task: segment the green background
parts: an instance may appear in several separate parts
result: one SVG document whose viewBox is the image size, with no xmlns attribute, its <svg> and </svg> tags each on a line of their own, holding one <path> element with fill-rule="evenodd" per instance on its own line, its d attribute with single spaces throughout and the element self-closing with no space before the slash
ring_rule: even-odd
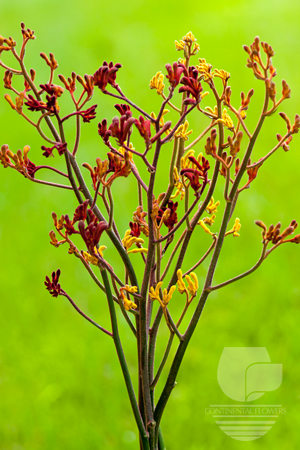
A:
<svg viewBox="0 0 300 450">
<path fill-rule="evenodd" d="M 43 287 L 44 276 L 61 267 L 63 287 L 86 312 L 102 324 L 109 326 L 106 303 L 75 258 L 68 255 L 65 247 L 56 249 L 49 245 L 48 233 L 52 227 L 51 211 L 72 215 L 76 204 L 71 194 L 28 182 L 15 172 L 1 168 L 0 201 L 1 220 L 0 225 L 0 450 L 18 450 L 137 449 L 138 445 L 136 431 L 120 370 L 111 340 L 84 321 L 63 298 L 53 299 Z M 299 329 L 300 307 L 299 247 L 287 244 L 276 251 L 254 275 L 211 295 L 188 351 L 162 423 L 167 450 L 177 450 L 263 448 L 299 448 Z M 300 112 L 299 37 L 300 4 L 296 1 L 248 1 L 216 2 L 132 1 L 63 1 L 12 0 L 1 4 L 0 31 L 3 36 L 12 36 L 20 43 L 19 25 L 21 21 L 36 32 L 37 39 L 28 45 L 27 66 L 36 68 L 39 83 L 47 82 L 47 68 L 39 53 L 54 53 L 59 63 L 57 72 L 69 76 L 72 70 L 81 75 L 94 73 L 104 60 L 123 63 L 117 79 L 128 97 L 150 112 L 159 110 L 159 97 L 147 87 L 153 75 L 180 56 L 174 49 L 174 42 L 191 30 L 197 38 L 201 48 L 198 56 L 204 58 L 216 68 L 230 71 L 234 102 L 238 105 L 240 92 L 255 89 L 247 120 L 249 128 L 253 129 L 263 102 L 263 86 L 245 66 L 246 54 L 242 49 L 243 44 L 250 45 L 256 35 L 273 46 L 277 54 L 273 61 L 277 71 L 278 93 L 282 77 L 292 88 L 292 98 L 279 107 L 291 117 Z M 223 347 L 267 347 L 272 361 L 283 365 L 283 381 L 280 389 L 263 395 L 264 404 L 282 404 L 286 412 L 266 435 L 257 441 L 242 443 L 225 436 L 204 410 L 211 404 L 233 404 L 220 389 L 217 380 L 217 367 Z M 235 214 L 242 222 L 241 237 L 237 239 L 227 238 L 217 269 L 215 282 L 219 283 L 250 268 L 259 257 L 261 236 L 253 221 L 259 219 L 268 224 L 281 221 L 285 227 L 294 219 L 299 219 L 299 136 L 294 136 L 289 154 L 279 150 L 264 166 L 249 190 L 244 191 Z M 8 144 L 13 151 L 31 145 L 30 158 L 37 164 L 45 163 L 40 148 L 43 142 L 32 127 L 13 111 L 4 100 L 0 102 L 1 144 Z M 110 120 L 115 114 L 112 99 L 105 97 L 97 91 L 91 104 L 99 103 L 96 120 L 84 126 L 79 161 L 93 164 L 97 155 L 104 159 L 106 150 L 97 134 L 97 122 L 106 116 Z M 130 178 L 115 181 L 114 195 L 120 232 L 124 233 L 137 205 L 134 180 Z M 276 133 L 285 134 L 285 123 L 276 114 L 268 119 L 255 149 L 254 161 L 265 154 L 276 144 Z M 210 244 L 210 238 L 198 228 L 184 267 L 188 268 L 196 262 Z M 121 319 L 120 327 L 133 377 L 137 375 L 134 340 Z M 121 274 L 122 266 L 108 245 L 105 256 Z M 159 172 L 160 185 L 155 195 L 165 190 L 166 162 Z M 194 133 L 207 123 L 196 114 L 191 121 Z M 157 354 L 162 353 L 168 334 L 163 324 Z M 174 316 L 180 311 L 183 300 L 177 293 L 172 305 Z M 197 270 L 198 279 L 203 282 L 207 264 Z M 67 114 L 70 105 L 64 93 L 63 106 Z M 63 168 L 63 161 L 56 156 L 52 163 Z M 140 255 L 132 255 L 132 262 L 140 263 Z M 204 105 L 215 106 L 210 95 Z M 204 149 L 201 142 L 195 147 L 196 153 Z M 3 54 L 3 60 L 11 61 L 7 54 Z M 69 126 L 67 138 L 72 136 Z"/>
</svg>

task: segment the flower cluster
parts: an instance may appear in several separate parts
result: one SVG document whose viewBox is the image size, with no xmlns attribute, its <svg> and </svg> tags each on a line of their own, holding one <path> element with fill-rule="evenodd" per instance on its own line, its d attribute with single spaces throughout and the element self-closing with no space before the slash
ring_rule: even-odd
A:
<svg viewBox="0 0 300 450">
<path fill-rule="evenodd" d="M 292 220 L 289 226 L 282 231 L 281 230 L 281 224 L 279 221 L 275 226 L 271 224 L 269 228 L 261 221 L 255 221 L 255 224 L 262 228 L 263 243 L 267 244 L 270 242 L 274 244 L 280 244 L 284 242 L 300 243 L 300 233 L 292 238 L 288 239 L 287 238 L 294 233 L 295 229 L 299 226 L 296 220 Z"/>
<path fill-rule="evenodd" d="M 258 120 L 246 120 L 255 90 L 237 93 L 229 85 L 230 71 L 215 68 L 204 58 L 193 58 L 200 49 L 191 31 L 174 43 L 176 50 L 182 52 L 178 60 L 157 71 L 150 81 L 150 88 L 158 93 L 159 105 L 148 112 L 128 97 L 116 80 L 122 64 L 105 61 L 92 75 L 78 75 L 74 72 L 68 77 L 56 74 L 58 63 L 53 53 L 40 55 L 47 67 L 47 77 L 38 85 L 39 75 L 24 61 L 28 43 L 35 37 L 33 31 L 21 24 L 22 38 L 19 51 L 13 39 L 0 36 L 0 54 L 10 52 L 18 67 L 9 67 L 1 59 L 0 64 L 4 69 L 4 87 L 10 92 L 4 96 L 11 108 L 27 121 L 44 141 L 41 149 L 49 165 L 36 166 L 28 157 L 30 147 L 26 146 L 14 154 L 6 144 L 1 146 L 0 161 L 4 168 L 12 168 L 37 185 L 43 184 L 52 189 L 73 191 L 78 204 L 72 216 L 52 214 L 54 227 L 49 234 L 51 246 L 58 248 L 67 243 L 68 250 L 83 266 L 107 302 L 112 331 L 105 330 L 80 310 L 59 284 L 60 269 L 45 278 L 45 286 L 53 297 L 64 296 L 83 317 L 114 340 L 139 429 L 141 448 L 163 447 L 162 441 L 157 444 L 161 417 L 174 385 L 183 354 L 199 320 L 209 293 L 251 274 L 275 249 L 287 242 L 300 244 L 300 234 L 295 234 L 298 225 L 295 219 L 284 229 L 280 223 L 268 227 L 261 221 L 254 222 L 262 229 L 261 254 L 256 264 L 247 271 L 219 284 L 214 284 L 214 275 L 219 266 L 219 256 L 227 236 L 240 237 L 241 221 L 236 216 L 236 206 L 258 175 L 262 176 L 264 165 L 276 151 L 288 151 L 291 140 L 300 130 L 300 118 L 297 113 L 293 122 L 283 111 L 279 113 L 286 132 L 274 136 L 274 146 L 255 157 L 257 162 L 252 162 L 257 139 L 266 118 L 271 119 L 280 104 L 291 96 L 291 89 L 284 79 L 279 87 L 275 82 L 276 70 L 272 62 L 274 51 L 270 45 L 256 38 L 251 46 L 244 46 L 248 56 L 247 65 L 264 86 L 265 98 Z M 82 137 L 81 126 L 95 120 L 99 95 L 113 100 L 115 111 L 110 118 L 100 117 L 98 125 L 99 146 L 94 164 L 85 154 L 84 171 L 78 164 Z M 133 334 L 137 347 L 139 391 L 136 395 L 119 335 L 119 311 Z M 162 361 L 158 364 L 155 353 L 161 325 L 168 327 L 170 334 Z M 132 217 L 126 217 L 125 196 L 137 205 Z M 176 290 L 186 299 L 179 315 L 173 306 L 176 301 Z M 158 400 L 153 402 L 155 387 L 164 377 L 167 381 Z M 42 169 L 56 175 L 54 180 L 36 179 L 36 172 Z M 61 101 L 67 95 L 72 107 L 62 114 Z M 189 246 L 199 243 L 199 249 L 203 254 L 189 252 Z M 173 338 L 180 341 L 177 353 L 171 350 Z M 198 295 L 198 303 L 192 311 L 187 309 Z M 67 165 L 65 172 L 58 170 L 55 163 Z M 204 282 L 195 275 L 199 266 Z M 161 378 L 161 373 L 169 367 L 170 372 Z M 56 152 L 65 158 L 52 159 Z M 206 275 L 203 268 L 209 259 Z M 113 265 L 114 258 L 119 258 L 119 263 Z M 188 310 L 189 320 L 183 320 Z M 16 78 L 22 79 L 22 83 L 15 83 Z M 108 248 L 103 256 L 106 240 Z M 88 175 L 88 184 L 82 171 Z M 204 82 L 208 91 L 203 92 Z M 204 125 L 200 131 L 197 124 Z M 172 357 L 174 362 L 166 363 Z"/>
<path fill-rule="evenodd" d="M 61 272 L 59 268 L 55 273 L 53 270 L 52 275 L 52 280 L 47 276 L 46 275 L 46 280 L 44 283 L 46 287 L 46 288 L 52 296 L 56 298 L 63 292 L 60 285 L 59 280 L 60 274 Z"/>
</svg>

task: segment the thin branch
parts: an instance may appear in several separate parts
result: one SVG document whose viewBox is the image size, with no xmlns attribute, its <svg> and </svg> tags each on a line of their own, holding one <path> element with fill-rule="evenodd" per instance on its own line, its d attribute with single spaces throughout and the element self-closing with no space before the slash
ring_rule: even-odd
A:
<svg viewBox="0 0 300 450">
<path fill-rule="evenodd" d="M 187 275 L 192 272 L 203 263 L 203 262 L 209 255 L 215 246 L 217 241 L 216 238 L 215 238 L 212 243 L 208 250 L 206 252 L 200 260 L 190 269 L 182 275 L 183 278 Z"/>
<path fill-rule="evenodd" d="M 63 291 L 62 295 L 67 298 L 72 305 L 78 313 L 82 316 L 88 321 L 96 327 L 102 331 L 106 334 L 112 337 L 113 337 L 113 334 L 98 324 L 90 318 L 84 313 L 83 313 L 71 298 L 67 293 Z"/>
<path fill-rule="evenodd" d="M 167 104 L 173 109 L 177 112 L 181 114 L 181 110 L 178 108 L 168 100 L 167 99 L 166 95 L 162 92 L 161 95 L 164 100 L 167 100 Z"/>
<path fill-rule="evenodd" d="M 4 69 L 8 70 L 13 73 L 17 75 L 21 75 L 23 74 L 22 71 L 15 69 L 13 69 L 4 64 L 0 59 L 0 67 L 1 65 Z"/>
<path fill-rule="evenodd" d="M 189 150 L 203 138 L 208 131 L 216 125 L 216 121 L 214 119 L 213 121 L 198 137 L 190 144 L 186 147 L 185 146 L 185 151 L 187 151 Z"/>
<path fill-rule="evenodd" d="M 288 137 L 292 135 L 292 133 L 291 131 L 287 133 L 278 143 L 271 151 L 257 162 L 247 166 L 247 169 L 253 168 L 261 164 L 271 156 L 284 142 Z"/>
<path fill-rule="evenodd" d="M 129 326 L 135 337 L 137 336 L 136 330 L 129 317 L 124 307 L 124 305 L 118 291 L 118 289 L 116 285 L 116 282 L 112 276 L 111 274 L 111 281 L 113 285 L 115 292 L 117 296 L 117 302 L 119 305 L 122 313 L 125 319 Z"/>
<path fill-rule="evenodd" d="M 264 244 L 261 256 L 257 262 L 252 268 L 245 272 L 227 281 L 214 286 L 210 286 L 206 289 L 210 292 L 221 288 L 241 279 L 249 275 L 257 269 L 262 263 L 265 258 L 266 254 L 266 250 L 267 244 Z"/>
<path fill-rule="evenodd" d="M 164 241 L 174 234 L 180 227 L 182 224 L 186 219 L 199 201 L 199 198 L 198 195 L 192 204 L 188 209 L 183 216 L 179 221 L 175 227 L 168 233 L 164 236 L 154 241 L 155 244 L 160 243 Z"/>
<path fill-rule="evenodd" d="M 185 229 L 176 244 L 170 256 L 169 257 L 167 264 L 162 275 L 160 279 L 160 281 L 163 281 L 168 271 L 174 257 L 181 243 L 185 236 L 186 235 L 187 229 Z"/>
<path fill-rule="evenodd" d="M 124 378 L 130 401 L 131 405 L 135 418 L 139 431 L 144 450 L 150 450 L 149 445 L 148 439 L 148 435 L 140 413 L 134 390 L 131 379 L 126 360 L 123 350 L 119 334 L 117 319 L 113 300 L 110 285 L 107 274 L 105 269 L 100 269 L 107 295 L 112 326 L 114 343 L 116 348 L 120 363 Z"/>
<path fill-rule="evenodd" d="M 132 102 L 122 94 L 122 96 L 117 95 L 112 93 L 108 91 L 103 91 L 104 94 L 109 95 L 115 98 L 117 98 L 129 104 L 147 118 L 152 122 L 156 121 L 147 113 Z"/>
<path fill-rule="evenodd" d="M 41 169 L 48 169 L 53 171 L 64 177 L 69 178 L 68 175 L 53 167 L 45 165 L 41 165 L 40 167 L 39 165 L 35 171 L 36 172 Z"/>
<path fill-rule="evenodd" d="M 174 332 L 171 332 L 169 338 L 163 357 L 156 374 L 150 386 L 150 389 L 153 391 L 158 382 L 161 374 L 169 355 L 172 345 L 175 334 Z"/>
<path fill-rule="evenodd" d="M 244 130 L 249 138 L 250 139 L 253 137 L 247 128 L 247 127 L 242 117 L 241 118 L 240 110 L 237 111 L 232 105 L 228 104 L 228 108 L 238 117 L 239 121 L 244 129 Z"/>
<path fill-rule="evenodd" d="M 110 206 L 109 213 L 108 231 L 109 230 L 111 230 L 113 222 L 114 210 L 114 204 L 111 190 L 110 186 L 107 186 L 107 189 Z"/>
<path fill-rule="evenodd" d="M 31 181 L 40 184 L 42 184 L 50 186 L 65 189 L 72 190 L 74 189 L 70 186 L 65 185 L 57 183 L 51 182 L 46 181 L 37 179 L 31 177 L 27 174 L 26 173 L 26 178 L 27 178 Z"/>
</svg>

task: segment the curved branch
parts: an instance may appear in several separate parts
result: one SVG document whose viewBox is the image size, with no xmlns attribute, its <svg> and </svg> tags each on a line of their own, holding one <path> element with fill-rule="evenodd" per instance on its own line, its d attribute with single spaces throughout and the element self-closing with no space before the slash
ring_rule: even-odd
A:
<svg viewBox="0 0 300 450">
<path fill-rule="evenodd" d="M 209 287 L 205 289 L 209 292 L 216 290 L 228 285 L 245 277 L 249 275 L 257 269 L 262 263 L 266 256 L 266 252 L 267 244 L 264 244 L 261 256 L 257 262 L 252 268 L 245 272 L 227 281 L 214 286 L 209 286 Z"/>
</svg>

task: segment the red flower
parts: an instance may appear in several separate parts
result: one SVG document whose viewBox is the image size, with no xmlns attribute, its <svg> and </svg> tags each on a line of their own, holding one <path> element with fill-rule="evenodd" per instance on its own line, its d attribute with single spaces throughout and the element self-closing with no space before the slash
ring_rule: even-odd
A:
<svg viewBox="0 0 300 450">
<path fill-rule="evenodd" d="M 141 136 L 142 136 L 146 143 L 146 145 L 149 145 L 150 144 L 151 134 L 151 124 L 150 120 L 145 120 L 143 116 L 139 116 L 139 119 L 133 119 L 135 120 L 135 124 L 139 131 Z"/>
<path fill-rule="evenodd" d="M 109 159 L 109 167 L 106 173 L 114 172 L 114 175 L 106 182 L 109 184 L 117 177 L 121 176 L 128 177 L 131 171 L 131 165 L 129 159 L 129 155 L 127 151 L 125 151 L 124 158 L 111 152 L 108 152 L 107 155 Z"/>
<path fill-rule="evenodd" d="M 178 202 L 174 203 L 173 201 L 169 201 L 168 204 L 168 208 L 166 207 L 159 208 L 158 215 L 156 218 L 158 226 L 159 225 L 161 220 L 162 219 L 164 214 L 168 209 L 169 215 L 170 216 L 166 216 L 163 220 L 164 224 L 168 227 L 169 231 L 171 231 L 176 223 L 177 223 L 177 213 L 176 211 L 178 206 Z"/>
<path fill-rule="evenodd" d="M 131 229 L 131 236 L 138 237 L 140 236 L 141 230 L 140 224 L 131 222 L 130 221 L 129 225 Z"/>
<path fill-rule="evenodd" d="M 53 150 L 56 149 L 58 150 L 59 155 L 62 155 L 67 149 L 67 143 L 58 143 L 53 146 L 54 147 L 48 148 L 42 145 L 41 149 L 44 151 L 43 156 L 45 156 L 47 158 L 50 156 L 54 156 L 53 154 Z"/>
<path fill-rule="evenodd" d="M 198 83 L 198 73 L 197 69 L 193 66 L 189 68 L 189 76 L 185 76 L 182 78 L 180 83 L 184 85 L 185 86 L 180 87 L 179 92 L 179 93 L 183 92 L 187 92 L 188 98 L 183 102 L 186 104 L 193 104 L 195 105 L 201 101 L 201 93 L 203 90 L 200 80 Z M 193 99 L 189 97 L 191 95 L 195 98 Z"/>
<path fill-rule="evenodd" d="M 202 157 L 201 165 L 194 156 L 190 156 L 189 159 L 193 164 L 195 164 L 201 173 L 201 175 L 207 182 L 207 173 L 210 168 L 209 162 L 206 158 Z"/>
<path fill-rule="evenodd" d="M 190 180 L 191 186 L 194 190 L 196 192 L 201 188 L 202 184 L 200 181 L 201 174 L 197 169 L 187 168 L 181 170 L 181 175 L 183 175 L 187 177 Z"/>
<path fill-rule="evenodd" d="M 192 163 L 196 165 L 197 169 L 193 168 L 189 168 L 183 169 L 180 171 L 181 175 L 186 176 L 190 181 L 191 186 L 196 193 L 202 186 L 204 182 L 205 186 L 207 182 L 207 173 L 210 167 L 209 164 L 208 160 L 202 157 L 202 164 L 201 164 L 192 156 L 188 158 Z"/>
<path fill-rule="evenodd" d="M 86 228 L 83 220 L 79 220 L 78 227 L 79 231 L 90 253 L 93 254 L 94 252 L 94 248 L 99 242 L 101 236 L 104 230 L 108 228 L 108 224 L 104 221 L 99 222 L 95 215 L 92 212 L 89 208 L 88 212 L 91 219 L 87 227 Z"/>
<path fill-rule="evenodd" d="M 47 102 L 46 103 L 47 107 L 45 108 L 50 112 L 51 112 L 55 113 L 56 111 L 57 102 L 56 95 L 52 94 L 54 95 L 47 95 L 46 98 Z"/>
<path fill-rule="evenodd" d="M 117 104 L 113 106 L 117 109 L 121 116 L 124 115 L 128 118 L 132 116 L 132 113 L 130 109 L 130 106 L 126 104 Z"/>
<path fill-rule="evenodd" d="M 94 85 L 98 87 L 103 91 L 107 90 L 106 89 L 107 84 L 111 84 L 113 87 L 117 87 L 117 84 L 115 83 L 116 79 L 116 73 L 122 66 L 122 65 L 118 63 L 114 65 L 111 61 L 108 65 L 108 62 L 104 61 L 102 66 L 97 70 L 93 76 L 93 81 Z"/>
<path fill-rule="evenodd" d="M 61 273 L 59 268 L 56 272 L 52 272 L 52 283 L 50 280 L 48 276 L 46 276 L 46 280 L 44 283 L 47 289 L 53 297 L 58 297 L 58 295 L 64 292 L 61 288 L 61 287 L 58 281 L 59 281 L 60 273 Z"/>
<path fill-rule="evenodd" d="M 28 159 L 28 162 L 26 167 L 28 175 L 32 177 L 33 178 L 35 177 L 35 173 L 38 169 L 38 167 L 32 162 Z"/>
<path fill-rule="evenodd" d="M 78 234 L 78 231 L 76 231 L 73 225 L 74 222 L 73 221 L 71 222 L 68 215 L 65 215 L 64 218 L 65 224 L 64 222 L 64 227 L 66 231 L 67 235 Z"/>
<path fill-rule="evenodd" d="M 83 220 L 81 221 L 85 221 L 87 217 L 87 208 L 89 204 L 89 200 L 86 200 L 75 209 L 75 211 L 72 222 L 74 224 L 78 221 Z"/>
<path fill-rule="evenodd" d="M 65 89 L 60 86 L 52 84 L 46 84 L 42 85 L 42 83 L 40 86 L 45 92 L 51 96 L 54 95 L 56 98 L 61 96 L 64 91 L 64 90 Z"/>
<path fill-rule="evenodd" d="M 91 106 L 91 107 L 84 111 L 80 111 L 78 114 L 83 118 L 83 122 L 86 123 L 86 122 L 88 123 L 97 116 L 95 111 L 97 107 L 97 105 L 95 105 Z"/>
<path fill-rule="evenodd" d="M 28 100 L 25 104 L 31 112 L 32 111 L 39 111 L 47 109 L 47 106 L 45 102 L 40 101 L 36 100 L 33 96 L 29 94 L 28 96 Z"/>
<path fill-rule="evenodd" d="M 133 124 L 137 120 L 132 117 L 127 117 L 126 115 L 122 115 L 120 118 L 116 117 L 113 118 L 112 123 L 109 127 L 109 131 L 111 132 L 111 136 L 115 138 L 116 138 L 118 145 L 122 146 L 127 140 L 128 136 L 128 134 Z"/>
<path fill-rule="evenodd" d="M 168 72 L 168 75 L 166 75 L 166 78 L 168 78 L 171 85 L 174 88 L 179 84 L 181 75 L 184 70 L 184 68 L 176 62 L 174 62 L 173 65 L 173 70 L 170 64 L 166 64 L 166 66 L 165 66 Z"/>
<path fill-rule="evenodd" d="M 28 100 L 25 104 L 31 112 L 32 111 L 39 111 L 46 110 L 52 113 L 56 113 L 56 95 L 50 95 L 52 96 L 47 95 L 46 98 L 47 102 L 40 101 L 36 100 L 33 96 L 29 94 L 28 96 Z"/>
<path fill-rule="evenodd" d="M 107 144 L 111 135 L 112 135 L 111 131 L 107 129 L 107 120 L 105 119 L 103 119 L 101 123 L 98 123 L 98 133 L 102 138 L 105 144 Z"/>
</svg>

